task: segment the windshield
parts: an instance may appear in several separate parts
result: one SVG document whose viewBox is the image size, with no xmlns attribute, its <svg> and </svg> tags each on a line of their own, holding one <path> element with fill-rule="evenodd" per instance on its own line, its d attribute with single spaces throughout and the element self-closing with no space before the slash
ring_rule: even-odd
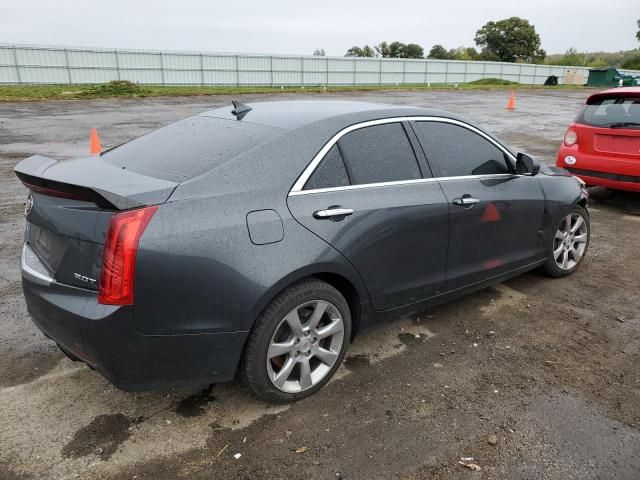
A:
<svg viewBox="0 0 640 480">
<path fill-rule="evenodd" d="M 587 105 L 577 119 L 577 123 L 601 127 L 614 127 L 618 126 L 628 128 L 640 128 L 640 97 L 619 97 L 614 97 L 599 99 L 592 104 Z"/>
</svg>

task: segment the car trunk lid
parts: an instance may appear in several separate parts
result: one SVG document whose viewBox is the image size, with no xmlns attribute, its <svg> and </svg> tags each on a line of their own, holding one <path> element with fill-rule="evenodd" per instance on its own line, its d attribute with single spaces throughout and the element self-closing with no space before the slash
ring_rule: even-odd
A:
<svg viewBox="0 0 640 480">
<path fill-rule="evenodd" d="M 40 266 L 46 268 L 46 272 L 41 272 L 58 282 L 97 291 L 104 242 L 110 219 L 117 212 L 166 202 L 178 183 L 140 174 L 106 163 L 98 156 L 75 160 L 58 161 L 42 156 L 33 156 L 22 161 L 15 168 L 16 174 L 30 191 L 26 209 L 27 219 L 24 241 L 40 261 Z"/>
</svg>

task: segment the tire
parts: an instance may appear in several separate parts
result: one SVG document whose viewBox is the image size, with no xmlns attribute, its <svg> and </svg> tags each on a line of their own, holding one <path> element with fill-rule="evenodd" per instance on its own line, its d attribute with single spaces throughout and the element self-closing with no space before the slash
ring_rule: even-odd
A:
<svg viewBox="0 0 640 480">
<path fill-rule="evenodd" d="M 258 317 L 247 342 L 241 367 L 244 382 L 259 399 L 275 403 L 286 403 L 293 402 L 314 394 L 332 377 L 342 362 L 350 341 L 352 322 L 348 303 L 338 290 L 321 280 L 309 279 L 293 285 L 282 292 L 270 303 Z"/>
<path fill-rule="evenodd" d="M 565 215 L 555 227 L 555 231 L 547 248 L 547 260 L 543 266 L 544 273 L 552 277 L 564 277 L 574 272 L 579 266 L 586 255 L 588 250 L 590 239 L 590 217 L 588 211 L 583 206 L 575 205 L 567 215 Z M 569 233 L 569 239 L 564 233 L 567 229 L 567 218 L 570 218 L 571 226 L 569 231 L 575 228 L 578 218 L 581 218 L 583 223 L 573 233 Z M 584 241 L 572 241 L 578 238 Z M 564 262 L 565 254 L 568 261 Z M 559 257 L 555 254 L 560 251 Z M 576 255 L 580 252 L 579 256 Z"/>
</svg>

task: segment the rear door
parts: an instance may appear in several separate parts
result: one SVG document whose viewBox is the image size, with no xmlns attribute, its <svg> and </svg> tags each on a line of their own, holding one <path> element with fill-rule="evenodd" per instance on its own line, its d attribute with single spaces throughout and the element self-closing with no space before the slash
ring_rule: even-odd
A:
<svg viewBox="0 0 640 480">
<path fill-rule="evenodd" d="M 293 215 L 299 222 L 340 251 L 358 270 L 367 286 L 374 308 L 384 310 L 409 304 L 440 293 L 444 289 L 449 217 L 447 202 L 439 185 L 431 177 L 415 137 L 408 137 L 405 128 L 411 128 L 398 121 L 381 120 L 378 124 L 350 127 L 350 131 L 328 143 L 320 154 L 322 158 L 302 190 L 289 193 L 288 204 Z"/>
<path fill-rule="evenodd" d="M 429 163 L 443 190 L 450 207 L 450 228 L 449 249 L 446 270 L 448 289 L 454 290 L 518 268 L 533 262 L 539 257 L 541 249 L 544 197 L 537 178 L 514 174 L 514 166 L 509 153 L 482 132 L 461 122 L 444 121 L 420 121 L 412 124 Z"/>
</svg>

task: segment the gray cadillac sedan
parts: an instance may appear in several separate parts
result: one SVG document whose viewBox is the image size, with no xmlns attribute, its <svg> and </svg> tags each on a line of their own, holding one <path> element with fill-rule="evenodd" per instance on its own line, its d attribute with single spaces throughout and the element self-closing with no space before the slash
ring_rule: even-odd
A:
<svg viewBox="0 0 640 480">
<path fill-rule="evenodd" d="M 541 166 L 533 157 L 515 153 L 476 125 L 453 114 L 437 110 L 337 101 L 291 101 L 228 106 L 189 117 L 93 157 L 62 162 L 36 155 L 21 161 L 14 171 L 30 191 L 25 208 L 27 222 L 21 262 L 25 300 L 34 323 L 72 359 L 83 361 L 122 389 L 133 390 L 230 381 L 239 373 L 256 396 L 272 402 L 289 402 L 313 394 L 329 380 L 339 366 L 352 339 L 366 324 L 425 309 L 538 267 L 557 278 L 574 272 L 587 252 L 590 230 L 585 184 L 560 168 Z"/>
</svg>

